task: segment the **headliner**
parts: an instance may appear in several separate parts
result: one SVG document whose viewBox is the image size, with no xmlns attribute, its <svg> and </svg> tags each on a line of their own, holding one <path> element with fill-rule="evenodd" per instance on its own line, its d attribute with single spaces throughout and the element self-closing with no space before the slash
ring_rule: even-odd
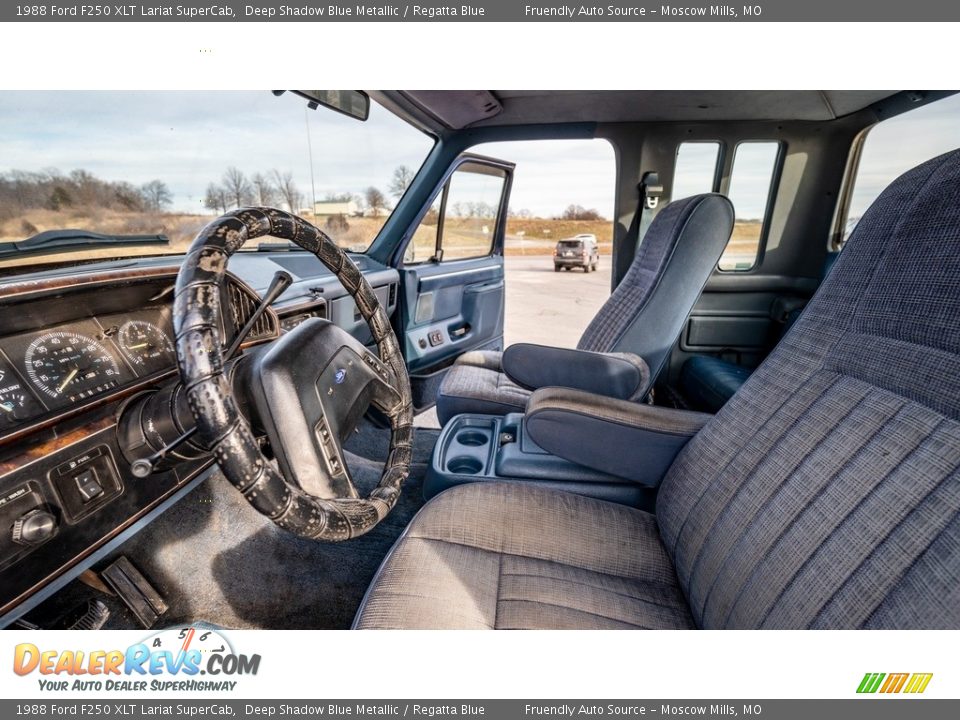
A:
<svg viewBox="0 0 960 720">
<path fill-rule="evenodd" d="M 428 128 L 437 130 L 473 127 L 529 125 L 557 123 L 680 122 L 753 121 L 828 121 L 854 113 L 895 95 L 898 91 L 869 90 L 731 91 L 714 90 L 624 91 L 571 90 L 567 91 L 509 90 L 480 91 L 455 90 L 451 91 L 383 91 L 373 94 L 379 99 L 402 110 Z"/>
</svg>

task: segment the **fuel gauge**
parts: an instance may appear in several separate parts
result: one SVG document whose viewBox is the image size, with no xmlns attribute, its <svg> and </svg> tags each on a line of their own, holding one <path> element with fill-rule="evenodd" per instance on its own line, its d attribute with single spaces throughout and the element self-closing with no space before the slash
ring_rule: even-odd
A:
<svg viewBox="0 0 960 720">
<path fill-rule="evenodd" d="M 20 381 L 8 365 L 0 360 L 0 432 L 42 414 L 44 410 Z"/>
</svg>

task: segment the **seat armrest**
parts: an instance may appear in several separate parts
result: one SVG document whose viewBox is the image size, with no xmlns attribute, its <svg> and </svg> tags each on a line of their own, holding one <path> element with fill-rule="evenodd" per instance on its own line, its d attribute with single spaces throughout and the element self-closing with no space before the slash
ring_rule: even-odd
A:
<svg viewBox="0 0 960 720">
<path fill-rule="evenodd" d="M 599 353 L 524 343 L 510 345 L 504 352 L 501 360 L 503 372 L 515 383 L 530 390 L 552 386 L 577 389 L 606 396 L 628 400 L 641 399 L 647 392 L 650 380 L 650 373 L 646 362 L 639 356 L 628 353 Z"/>
<path fill-rule="evenodd" d="M 528 402 L 524 423 L 526 433 L 540 448 L 572 462 L 652 487 L 657 487 L 682 447 L 714 416 L 710 414 L 658 407 L 605 397 L 572 389 L 552 387 L 537 390 Z"/>
</svg>

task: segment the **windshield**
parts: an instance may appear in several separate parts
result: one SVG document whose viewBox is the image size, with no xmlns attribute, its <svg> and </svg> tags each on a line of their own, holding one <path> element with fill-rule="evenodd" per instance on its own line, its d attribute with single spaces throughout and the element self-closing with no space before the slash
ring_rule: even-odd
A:
<svg viewBox="0 0 960 720">
<path fill-rule="evenodd" d="M 323 108 L 309 109 L 305 99 L 289 93 L 278 96 L 269 91 L 244 92 L 5 92 L 0 95 L 0 186 L 0 267 L 66 260 L 183 253 L 199 229 L 216 216 L 237 206 L 264 205 L 290 210 L 313 222 L 348 250 L 363 252 L 372 242 L 433 145 L 433 140 L 373 102 L 366 123 Z M 97 247 L 62 247 L 64 230 L 82 230 L 96 239 Z M 48 251 L 38 255 L 36 245 L 45 245 Z"/>
</svg>

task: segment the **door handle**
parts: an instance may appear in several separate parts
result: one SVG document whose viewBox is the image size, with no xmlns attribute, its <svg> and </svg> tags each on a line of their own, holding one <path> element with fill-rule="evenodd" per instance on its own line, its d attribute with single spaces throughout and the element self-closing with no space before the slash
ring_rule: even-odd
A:
<svg viewBox="0 0 960 720">
<path fill-rule="evenodd" d="M 503 280 L 497 280 L 492 282 L 480 283 L 472 284 L 465 287 L 464 292 L 474 293 L 485 292 L 489 290 L 494 290 L 503 287 Z"/>
<path fill-rule="evenodd" d="M 468 332 L 470 325 L 466 324 L 455 329 L 450 330 L 449 333 L 452 338 L 459 338 L 464 336 Z"/>
</svg>

